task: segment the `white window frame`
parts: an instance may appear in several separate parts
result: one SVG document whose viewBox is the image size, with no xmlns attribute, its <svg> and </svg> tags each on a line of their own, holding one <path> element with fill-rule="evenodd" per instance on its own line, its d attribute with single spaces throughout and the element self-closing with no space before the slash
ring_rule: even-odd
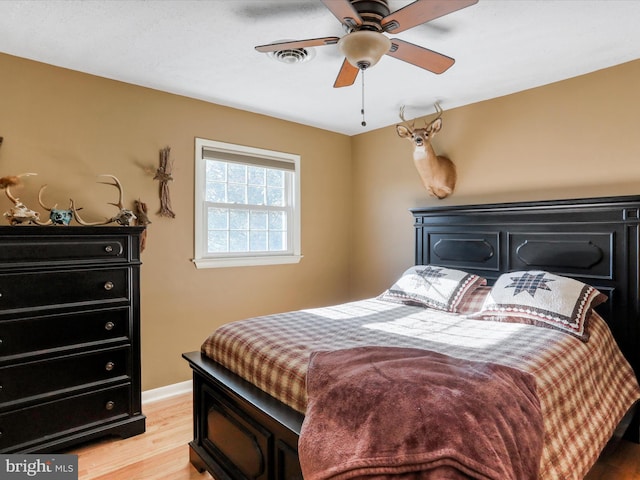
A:
<svg viewBox="0 0 640 480">
<path fill-rule="evenodd" d="M 193 261 L 197 269 L 210 268 L 287 264 L 298 263 L 301 259 L 300 228 L 300 155 L 286 153 L 239 145 L 204 139 L 195 138 L 195 179 L 194 256 Z M 205 149 L 208 156 L 216 152 L 220 152 L 222 156 L 256 157 L 258 159 L 292 163 L 294 167 L 290 199 L 292 211 L 287 228 L 290 245 L 290 253 L 284 254 L 267 252 L 258 254 L 254 252 L 226 254 L 208 254 L 207 249 L 207 210 L 206 191 L 206 166 Z"/>
</svg>

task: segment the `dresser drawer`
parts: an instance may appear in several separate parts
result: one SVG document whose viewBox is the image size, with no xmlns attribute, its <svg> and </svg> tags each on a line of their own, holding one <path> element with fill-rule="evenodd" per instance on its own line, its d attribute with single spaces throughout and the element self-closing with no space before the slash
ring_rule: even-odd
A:
<svg viewBox="0 0 640 480">
<path fill-rule="evenodd" d="M 26 356 L 41 353 L 48 350 L 76 348 L 84 344 L 124 342 L 129 341 L 130 319 L 131 312 L 128 307 L 119 308 L 24 318 L 17 320 L 0 321 L 0 363 L 16 356 Z"/>
<path fill-rule="evenodd" d="M 129 254 L 128 247 L 128 239 L 126 235 L 89 238 L 82 236 L 25 236 L 17 235 L 0 239 L 0 265 L 8 264 L 53 263 L 62 263 L 90 261 L 111 262 L 123 262 L 128 261 Z"/>
<path fill-rule="evenodd" d="M 81 431 L 83 426 L 92 427 L 98 422 L 112 421 L 129 416 L 130 386 L 125 385 L 90 393 L 71 397 L 5 413 L 0 414 L 0 452 L 18 451 L 27 447 L 29 443 L 33 443 L 45 438 L 49 441 L 59 436 L 69 435 Z"/>
<path fill-rule="evenodd" d="M 32 310 L 39 307 L 60 307 L 65 305 L 92 302 L 119 301 L 129 301 L 130 268 L 109 268 L 107 269 L 34 272 L 28 272 L 5 274 L 0 275 L 0 314 L 22 309 L 28 309 Z"/>
<path fill-rule="evenodd" d="M 32 401 L 36 397 L 47 394 L 80 388 L 89 384 L 97 384 L 101 382 L 130 380 L 128 368 L 130 355 L 130 347 L 120 347 L 100 351 L 46 359 L 40 361 L 23 363 L 4 367 L 0 367 L 0 411 L 19 400 L 25 402 Z"/>
</svg>

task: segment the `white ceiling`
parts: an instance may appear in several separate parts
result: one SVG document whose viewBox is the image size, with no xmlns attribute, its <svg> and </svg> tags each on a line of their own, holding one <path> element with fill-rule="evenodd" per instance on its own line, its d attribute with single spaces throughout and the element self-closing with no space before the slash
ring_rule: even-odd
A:
<svg viewBox="0 0 640 480">
<path fill-rule="evenodd" d="M 399 107 L 406 104 L 407 118 L 431 114 L 436 100 L 447 109 L 524 90 L 640 58 L 640 0 L 487 0 L 393 36 L 456 58 L 455 66 L 440 76 L 387 56 L 365 73 L 366 128 L 361 126 L 361 90 L 360 75 L 353 86 L 334 90 L 332 86 L 343 60 L 335 45 L 318 47 L 312 60 L 293 65 L 276 62 L 267 55 L 254 51 L 254 46 L 283 40 L 345 35 L 341 24 L 318 0 L 56 0 L 4 0 L 0 2 L 0 52 L 105 77 L 351 135 L 397 123 Z M 412 2 L 389 0 L 391 12 Z"/>
</svg>

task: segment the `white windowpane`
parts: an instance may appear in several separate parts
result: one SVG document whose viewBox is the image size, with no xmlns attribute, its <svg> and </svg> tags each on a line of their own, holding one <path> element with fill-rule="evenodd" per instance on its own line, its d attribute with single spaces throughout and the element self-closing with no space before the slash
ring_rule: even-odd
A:
<svg viewBox="0 0 640 480">
<path fill-rule="evenodd" d="M 261 186 L 249 185 L 248 188 L 248 203 L 252 205 L 265 205 L 265 187 Z"/>
<path fill-rule="evenodd" d="M 267 169 L 262 167 L 248 167 L 248 184 L 253 185 L 264 186 L 266 181 L 266 173 Z"/>
<path fill-rule="evenodd" d="M 284 251 L 286 248 L 286 237 L 285 232 L 269 231 L 269 251 Z"/>
<path fill-rule="evenodd" d="M 222 203 L 226 202 L 226 184 L 217 182 L 207 182 L 206 187 L 206 201 L 217 203 Z"/>
<path fill-rule="evenodd" d="M 231 231 L 229 234 L 230 241 L 230 245 L 229 250 L 232 252 L 248 252 L 248 233 L 245 229 L 241 231 Z"/>
<path fill-rule="evenodd" d="M 212 208 L 208 208 L 208 226 L 210 230 L 224 230 L 228 229 L 228 209 Z"/>
<path fill-rule="evenodd" d="M 207 181 L 214 182 L 226 182 L 226 163 L 217 161 L 210 161 L 206 161 L 206 175 Z"/>
<path fill-rule="evenodd" d="M 258 252 L 267 251 L 267 231 L 256 231 L 252 230 L 250 233 L 250 250 L 254 252 Z"/>
<path fill-rule="evenodd" d="M 208 251 L 211 253 L 224 253 L 228 251 L 228 233 L 225 231 L 214 230 L 208 232 Z"/>
<path fill-rule="evenodd" d="M 267 185 L 271 187 L 275 187 L 284 188 L 284 180 L 285 172 L 280 170 L 270 169 L 267 172 Z"/>
<path fill-rule="evenodd" d="M 249 224 L 249 210 L 239 210 L 233 209 L 230 213 L 230 229 L 235 230 L 248 230 Z"/>
<path fill-rule="evenodd" d="M 268 217 L 267 212 L 261 211 L 251 211 L 250 220 L 250 228 L 253 232 L 253 230 L 267 230 L 268 226 Z"/>
<path fill-rule="evenodd" d="M 274 206 L 284 206 L 285 202 L 284 189 L 282 188 L 268 188 L 267 193 L 267 205 Z"/>
<path fill-rule="evenodd" d="M 228 173 L 228 182 L 233 183 L 247 184 L 247 166 L 231 163 L 229 163 L 227 167 Z"/>
<path fill-rule="evenodd" d="M 285 213 L 280 211 L 274 212 L 269 212 L 269 230 L 285 230 L 286 223 L 285 222 L 286 218 Z"/>
<path fill-rule="evenodd" d="M 245 204 L 247 203 L 247 189 L 246 185 L 238 184 L 229 184 L 227 192 L 228 203 Z"/>
</svg>

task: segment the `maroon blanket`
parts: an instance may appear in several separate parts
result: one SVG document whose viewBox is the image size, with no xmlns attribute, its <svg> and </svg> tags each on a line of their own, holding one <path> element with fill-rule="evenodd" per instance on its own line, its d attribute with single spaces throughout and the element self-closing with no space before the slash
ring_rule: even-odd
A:
<svg viewBox="0 0 640 480">
<path fill-rule="evenodd" d="M 361 347 L 312 354 L 307 375 L 308 405 L 299 440 L 299 458 L 305 480 L 369 478 L 420 479 L 465 479 L 518 480 L 537 479 L 543 439 L 543 423 L 533 377 L 525 372 L 495 364 L 463 360 L 424 350 L 392 347 Z"/>
</svg>

